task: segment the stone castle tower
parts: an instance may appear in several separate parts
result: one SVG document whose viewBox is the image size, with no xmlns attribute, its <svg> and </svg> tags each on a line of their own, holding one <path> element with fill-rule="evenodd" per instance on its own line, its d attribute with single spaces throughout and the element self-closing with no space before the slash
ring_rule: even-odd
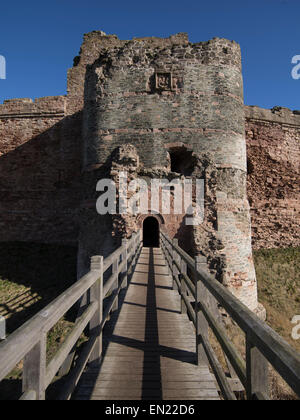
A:
<svg viewBox="0 0 300 420">
<path fill-rule="evenodd" d="M 172 238 L 178 238 L 180 246 L 192 255 L 203 255 L 207 260 L 210 270 L 253 311 L 258 307 L 255 271 L 252 257 L 250 215 L 246 192 L 246 150 L 242 75 L 240 47 L 234 42 L 216 38 L 209 41 L 192 44 L 184 33 L 166 39 L 149 38 L 115 42 L 102 50 L 94 63 L 87 67 L 85 82 L 83 122 L 83 148 L 84 194 L 82 203 L 79 265 L 81 274 L 87 269 L 89 257 L 94 253 L 107 255 L 117 247 L 121 238 L 130 235 L 133 229 L 142 228 L 148 216 L 156 218 L 160 229 L 164 229 Z M 95 204 L 97 181 L 105 177 L 116 179 L 120 170 L 129 171 L 131 179 L 138 177 L 148 181 L 154 178 L 205 179 L 205 221 L 197 226 L 185 226 L 185 214 L 139 215 L 133 218 L 97 214 Z"/>
</svg>

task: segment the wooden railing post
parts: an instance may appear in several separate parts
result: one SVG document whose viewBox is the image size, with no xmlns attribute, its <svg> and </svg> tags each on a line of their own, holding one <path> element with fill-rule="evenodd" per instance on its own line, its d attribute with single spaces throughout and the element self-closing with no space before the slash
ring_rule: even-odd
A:
<svg viewBox="0 0 300 420">
<path fill-rule="evenodd" d="M 125 261 L 125 265 L 122 274 L 122 288 L 127 288 L 128 284 L 128 241 L 125 237 L 122 241 L 122 247 L 124 248 L 122 254 L 122 262 Z"/>
<path fill-rule="evenodd" d="M 113 276 L 114 274 L 116 275 L 116 279 L 113 286 L 112 287 L 112 292 L 116 291 L 118 289 L 119 285 L 119 259 L 118 259 L 114 261 L 112 265 L 112 272 Z M 119 306 L 119 301 L 118 297 L 117 297 L 112 307 L 112 311 L 117 311 Z"/>
<path fill-rule="evenodd" d="M 137 233 L 135 232 L 133 233 L 132 248 L 133 255 L 132 262 L 132 270 L 133 270 L 136 263 L 136 257 L 137 259 L 136 253 L 136 249 Z"/>
<path fill-rule="evenodd" d="M 104 300 L 103 291 L 103 256 L 95 256 L 91 258 L 91 271 L 99 271 L 99 278 L 91 288 L 90 291 L 90 298 L 91 302 L 98 302 L 98 308 L 95 314 L 91 320 L 89 326 L 90 331 L 90 335 L 97 335 L 97 339 L 92 352 L 89 359 L 89 363 L 98 364 L 101 362 L 102 354 L 102 348 L 103 344 L 102 339 L 102 333 L 100 333 L 100 328 L 103 318 L 103 298 Z"/>
<path fill-rule="evenodd" d="M 36 395 L 36 400 L 45 400 L 45 396 L 46 386 L 45 382 L 46 380 L 46 351 L 47 335 L 46 333 L 42 333 L 39 343 L 35 345 L 31 351 L 26 355 L 24 359 L 23 372 L 23 393 L 28 393 L 26 392 L 33 391 Z"/>
<path fill-rule="evenodd" d="M 134 231 L 133 236 L 133 238 L 131 247 L 131 251 L 133 254 L 131 258 L 131 276 L 133 273 L 136 262 L 136 257 L 137 259 L 136 252 L 136 234 Z"/>
<path fill-rule="evenodd" d="M 172 261 L 171 257 L 172 253 L 172 248 L 168 241 L 164 238 L 164 244 L 165 254 L 168 261 L 168 272 L 172 277 Z"/>
<path fill-rule="evenodd" d="M 163 252 L 165 258 L 167 262 L 167 270 L 169 275 L 171 275 L 170 260 L 168 244 L 166 243 L 165 238 L 164 238 L 161 233 L 161 245 Z"/>
<path fill-rule="evenodd" d="M 173 246 L 172 249 L 172 272 L 173 286 L 173 290 L 178 290 L 178 288 L 176 280 L 175 280 L 178 275 L 178 271 L 174 262 L 176 261 L 177 256 L 177 252 Z M 172 244 L 176 246 L 178 246 L 178 239 L 173 239 Z"/>
<path fill-rule="evenodd" d="M 142 235 L 142 231 L 140 230 L 137 234 L 138 238 L 137 243 L 137 250 L 139 249 L 143 239 Z"/>
<path fill-rule="evenodd" d="M 130 253 L 130 262 L 129 271 L 128 273 L 130 278 L 132 277 L 134 265 L 135 256 L 133 252 L 134 248 L 134 244 L 131 236 L 131 240 L 130 238 L 128 247 L 127 251 L 129 255 Z M 131 234 L 134 235 L 134 234 L 135 233 Z"/>
<path fill-rule="evenodd" d="M 208 365 L 208 360 L 202 342 L 202 337 L 208 341 L 208 324 L 206 319 L 203 313 L 199 308 L 198 302 L 202 302 L 207 305 L 208 303 L 208 292 L 206 288 L 197 275 L 196 277 L 196 300 L 195 304 L 196 314 L 196 345 L 197 359 L 198 365 Z M 206 269 L 206 258 L 203 256 L 195 256 L 195 267 L 196 271 L 199 269 Z"/>
<path fill-rule="evenodd" d="M 252 343 L 250 338 L 246 335 L 246 355 L 247 377 L 247 387 L 246 391 L 248 400 L 261 399 L 261 394 L 265 400 L 269 397 L 269 371 L 268 362 L 256 347 Z"/>
<path fill-rule="evenodd" d="M 1 341 L 6 339 L 6 321 L 4 317 L 0 315 L 0 343 Z"/>
<path fill-rule="evenodd" d="M 181 258 L 181 265 L 180 263 L 181 269 L 180 277 L 181 291 L 181 312 L 182 314 L 187 313 L 187 309 L 183 295 L 187 296 L 187 287 L 184 279 L 183 278 L 182 274 L 187 274 L 187 264 Z"/>
</svg>

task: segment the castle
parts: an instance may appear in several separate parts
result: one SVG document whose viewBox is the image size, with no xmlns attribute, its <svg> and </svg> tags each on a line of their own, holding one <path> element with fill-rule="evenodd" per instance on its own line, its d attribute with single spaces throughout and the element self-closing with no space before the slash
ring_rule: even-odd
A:
<svg viewBox="0 0 300 420">
<path fill-rule="evenodd" d="M 251 248 L 300 246 L 300 217 L 299 178 L 300 146 L 300 112 L 278 107 L 269 110 L 244 106 L 240 46 L 234 42 L 217 38 L 206 42 L 190 43 L 186 34 L 181 33 L 167 38 L 141 38 L 125 41 L 101 31 L 96 31 L 85 35 L 79 56 L 74 59 L 74 67 L 68 71 L 68 95 L 35 99 L 17 99 L 5 101 L 0 107 L 0 214 L 1 241 L 21 241 L 78 245 L 78 276 L 89 270 L 89 260 L 92 255 L 108 255 L 119 246 L 121 239 L 156 219 L 149 229 L 163 229 L 173 238 L 177 238 L 181 247 L 191 255 L 203 255 L 210 271 L 251 309 L 259 313 L 255 272 Z M 96 212 L 97 180 L 107 177 L 117 181 L 119 171 L 128 171 L 130 179 L 143 178 L 148 183 L 152 178 L 183 179 L 204 179 L 205 197 L 205 221 L 197 226 L 185 225 L 185 214 L 162 214 L 125 217 L 121 215 L 100 215 Z"/>
</svg>

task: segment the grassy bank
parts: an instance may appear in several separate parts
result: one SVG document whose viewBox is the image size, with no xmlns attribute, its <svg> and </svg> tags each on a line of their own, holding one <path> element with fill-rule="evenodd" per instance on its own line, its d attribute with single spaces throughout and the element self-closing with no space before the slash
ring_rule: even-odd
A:
<svg viewBox="0 0 300 420">
<path fill-rule="evenodd" d="M 291 322 L 292 318 L 296 315 L 300 315 L 300 248 L 290 248 L 286 249 L 271 249 L 255 251 L 254 256 L 258 285 L 259 300 L 265 307 L 267 311 L 267 323 L 287 341 L 300 353 L 300 340 L 296 341 L 292 339 L 291 333 L 294 326 Z"/>
<path fill-rule="evenodd" d="M 300 352 L 300 340 L 296 341 L 292 339 L 292 330 L 294 326 L 291 322 L 294 315 L 300 315 L 300 248 L 291 248 L 289 249 L 265 249 L 254 252 L 254 258 L 258 284 L 259 300 L 265 307 L 267 311 L 267 323 L 287 341 L 296 351 Z M 279 400 L 293 400 L 298 398 L 293 392 L 276 372 L 270 368 L 270 395 L 272 399 Z M 227 333 L 231 340 L 244 358 L 246 357 L 245 350 L 246 344 L 245 335 L 237 325 L 229 321 L 226 324 Z M 214 349 L 224 369 L 227 371 L 227 365 L 221 348 L 214 336 L 213 332 L 210 332 L 211 341 Z M 245 397 L 242 392 L 241 399 Z"/>
<path fill-rule="evenodd" d="M 267 311 L 267 323 L 289 343 L 294 348 L 300 353 L 300 340 L 295 341 L 292 337 L 292 330 L 294 326 L 291 321 L 295 315 L 300 315 L 300 248 L 288 248 L 286 249 L 265 249 L 254 252 L 254 258 L 258 284 L 259 301 L 264 305 Z M 284 400 L 294 399 L 295 395 L 278 374 L 271 370 L 270 375 L 272 398 Z"/>
</svg>

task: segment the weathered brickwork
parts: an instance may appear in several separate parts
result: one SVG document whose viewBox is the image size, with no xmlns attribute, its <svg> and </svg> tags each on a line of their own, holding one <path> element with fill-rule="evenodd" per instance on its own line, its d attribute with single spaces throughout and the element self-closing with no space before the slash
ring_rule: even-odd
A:
<svg viewBox="0 0 300 420">
<path fill-rule="evenodd" d="M 28 99 L 6 101 L 0 108 L 0 223 L 1 241 L 27 241 L 54 242 L 76 244 L 78 234 L 74 219 L 78 206 L 78 180 L 80 172 L 79 139 L 72 136 L 74 124 L 65 117 L 66 98 L 62 96 L 38 99 L 34 102 Z"/>
<path fill-rule="evenodd" d="M 254 107 L 246 107 L 245 111 L 246 117 L 246 129 L 248 164 L 248 194 L 251 207 L 253 247 L 258 248 L 270 248 L 300 246 L 300 132 L 300 111 L 293 112 L 285 108 L 276 107 L 272 110 L 265 110 Z"/>
<path fill-rule="evenodd" d="M 41 98 L 33 102 L 29 99 L 9 100 L 0 106 L 0 241 L 24 241 L 69 243 L 79 245 L 78 276 L 84 274 L 88 268 L 91 255 L 100 254 L 106 256 L 120 244 L 121 239 L 143 224 L 145 217 L 99 216 L 96 211 L 96 182 L 103 177 L 109 177 L 117 181 L 119 170 L 128 170 L 131 179 L 142 177 L 149 184 L 152 178 L 205 178 L 205 222 L 197 227 L 186 226 L 184 215 L 155 215 L 161 226 L 191 255 L 199 254 L 206 256 L 211 272 L 253 310 L 257 309 L 256 279 L 252 256 L 250 210 L 252 219 L 252 241 L 255 248 L 299 245 L 299 161 L 299 113 L 279 108 L 269 111 L 253 107 L 244 107 L 240 47 L 234 42 L 217 38 L 206 42 L 191 44 L 186 34 L 178 34 L 166 39 L 146 38 L 124 41 L 100 31 L 85 34 L 79 57 L 74 58 L 74 67 L 68 71 L 68 96 Z"/>
</svg>

